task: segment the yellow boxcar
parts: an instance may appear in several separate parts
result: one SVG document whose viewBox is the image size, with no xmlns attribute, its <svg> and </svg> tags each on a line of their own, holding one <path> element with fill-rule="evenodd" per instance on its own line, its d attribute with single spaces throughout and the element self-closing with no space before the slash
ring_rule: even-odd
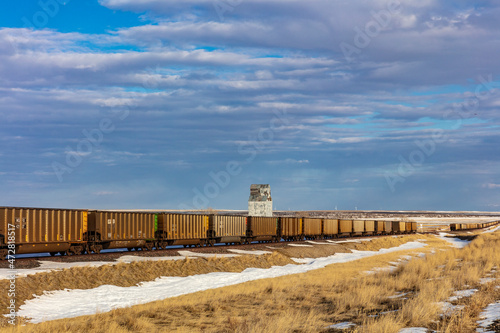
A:
<svg viewBox="0 0 500 333">
<path fill-rule="evenodd" d="M 173 245 L 193 245 L 200 246 L 205 244 L 208 239 L 208 235 L 210 216 L 203 214 L 184 214 L 164 213 L 162 214 L 158 214 L 158 227 L 157 234 L 160 241 L 160 246 Z"/>
<path fill-rule="evenodd" d="M 279 241 L 279 225 L 277 217 L 255 217 L 251 216 L 253 217 L 248 217 L 247 228 L 247 238 L 251 241 Z"/>
<path fill-rule="evenodd" d="M 385 222 L 383 221 L 375 221 L 375 233 L 378 234 L 383 234 L 384 232 L 384 228 Z"/>
<path fill-rule="evenodd" d="M 246 216 L 215 215 L 214 215 L 210 216 L 209 233 L 209 237 L 212 245 L 215 243 L 244 243 L 246 239 L 247 220 Z"/>
<path fill-rule="evenodd" d="M 38 208 L 0 207 L 0 255 L 3 259 L 8 253 L 8 244 L 15 244 L 15 251 L 12 251 L 8 254 L 39 253 L 48 252 L 53 255 L 60 251 L 63 254 L 78 254 L 84 251 L 85 247 L 85 235 L 88 227 L 87 220 L 88 212 L 84 210 L 52 209 Z"/>
<path fill-rule="evenodd" d="M 365 220 L 364 222 L 365 234 L 368 235 L 373 235 L 375 232 L 375 221 L 371 220 Z"/>
<path fill-rule="evenodd" d="M 303 233 L 306 239 L 317 239 L 322 237 L 322 219 L 318 218 L 303 218 Z"/>
<path fill-rule="evenodd" d="M 286 240 L 301 240 L 303 237 L 303 224 L 302 218 L 288 217 L 280 217 L 281 231 L 281 237 Z"/>
<path fill-rule="evenodd" d="M 339 231 L 339 220 L 337 219 L 323 219 L 323 231 L 324 237 L 330 238 L 334 237 L 338 237 Z"/>
<path fill-rule="evenodd" d="M 348 220 L 340 219 L 339 222 L 339 234 L 344 235 L 350 235 L 352 232 L 353 231 L 352 220 Z"/>
<path fill-rule="evenodd" d="M 152 249 L 155 242 L 155 214 L 151 213 L 137 212 L 103 211 L 90 211 L 88 219 L 88 238 L 91 247 L 94 247 L 93 251 L 98 252 L 102 249 L 125 248 L 131 249 L 134 248 Z"/>
<path fill-rule="evenodd" d="M 361 235 L 364 233 L 365 229 L 365 225 L 363 220 L 353 220 L 352 223 L 353 224 L 353 228 L 352 235 Z"/>
</svg>

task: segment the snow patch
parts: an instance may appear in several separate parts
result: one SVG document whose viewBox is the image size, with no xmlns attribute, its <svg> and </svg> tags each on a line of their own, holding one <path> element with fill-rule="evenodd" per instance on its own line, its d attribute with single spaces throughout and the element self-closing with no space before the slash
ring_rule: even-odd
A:
<svg viewBox="0 0 500 333">
<path fill-rule="evenodd" d="M 248 250 L 232 249 L 228 249 L 228 251 L 235 253 L 241 254 L 258 255 L 270 254 L 273 253 L 269 251 L 253 250 Z"/>
<path fill-rule="evenodd" d="M 309 240 L 305 242 L 308 242 L 306 243 L 321 245 L 330 245 L 332 244 L 327 242 L 323 242 L 311 241 Z"/>
<path fill-rule="evenodd" d="M 303 244 L 288 244 L 288 246 L 299 247 L 313 247 L 313 245 Z"/>
<path fill-rule="evenodd" d="M 392 296 L 388 296 L 387 298 L 392 299 L 394 299 L 402 297 L 408 295 L 408 293 L 400 293 Z"/>
<path fill-rule="evenodd" d="M 342 322 L 340 323 L 334 324 L 327 327 L 328 328 L 330 328 L 342 330 L 347 329 L 353 326 L 355 326 L 357 325 L 351 322 Z"/>
<path fill-rule="evenodd" d="M 35 268 L 25 269 L 15 269 L 16 277 L 25 277 L 32 274 L 43 273 L 54 271 L 59 271 L 67 268 L 78 267 L 97 267 L 105 265 L 112 265 L 117 263 L 115 262 L 76 262 L 68 263 L 48 261 L 40 261 L 40 266 Z M 0 279 L 8 279 L 12 274 L 12 270 L 3 267 L 0 271 Z"/>
<path fill-rule="evenodd" d="M 496 321 L 500 320 L 500 301 L 496 301 L 498 302 L 490 304 L 480 313 L 479 317 L 482 320 L 477 321 L 478 325 L 481 326 L 476 329 L 476 332 L 495 332 L 493 331 L 489 331 L 486 329 Z"/>
<path fill-rule="evenodd" d="M 451 316 L 454 312 L 462 310 L 465 306 L 463 305 L 454 305 L 448 302 L 438 302 L 437 305 L 441 307 L 441 316 L 445 316 L 447 317 Z"/>
<path fill-rule="evenodd" d="M 398 333 L 424 333 L 428 332 L 428 329 L 423 327 L 413 327 L 409 328 L 404 328 L 399 330 Z"/>
<path fill-rule="evenodd" d="M 475 289 L 466 289 L 468 290 L 464 290 L 456 291 L 454 292 L 454 296 L 452 296 L 448 298 L 448 302 L 451 302 L 456 301 L 464 297 L 469 297 L 471 296 L 479 290 Z"/>
<path fill-rule="evenodd" d="M 452 235 L 442 232 L 440 232 L 438 238 L 439 238 L 451 244 L 455 247 L 458 248 L 462 248 L 466 246 L 470 243 L 470 241 L 464 240 L 458 239 L 460 238 L 456 238 L 446 237 L 448 236 L 452 236 Z"/>
<path fill-rule="evenodd" d="M 487 278 L 481 278 L 480 280 L 480 284 L 485 284 L 493 282 L 497 279 L 495 278 L 485 277 Z"/>
</svg>

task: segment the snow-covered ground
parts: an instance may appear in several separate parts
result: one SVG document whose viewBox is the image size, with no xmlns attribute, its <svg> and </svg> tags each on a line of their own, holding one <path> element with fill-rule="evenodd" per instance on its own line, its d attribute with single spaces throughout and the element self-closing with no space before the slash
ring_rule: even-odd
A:
<svg viewBox="0 0 500 333">
<path fill-rule="evenodd" d="M 335 324 L 334 324 L 327 327 L 327 328 L 331 328 L 340 330 L 344 330 L 349 328 L 353 326 L 357 326 L 353 323 L 351 322 L 343 322 Z"/>
<path fill-rule="evenodd" d="M 398 331 L 400 332 L 397 333 L 424 333 L 428 332 L 428 329 L 423 327 L 412 327 L 410 328 L 404 328 Z"/>
<path fill-rule="evenodd" d="M 452 296 L 448 298 L 448 302 L 452 302 L 464 297 L 470 297 L 479 290 L 475 289 L 466 289 L 468 290 L 464 290 L 456 291 L 454 292 L 454 296 Z"/>
<path fill-rule="evenodd" d="M 235 257 L 243 254 L 260 255 L 270 253 L 269 251 L 250 251 L 234 249 L 227 250 L 237 254 L 198 253 L 186 250 L 178 251 L 179 256 L 166 256 L 150 257 L 127 255 L 122 256 L 114 261 L 77 262 L 65 262 L 43 261 L 39 261 L 40 265 L 39 267 L 26 269 L 19 269 L 15 270 L 17 277 L 24 277 L 28 275 L 65 269 L 75 267 L 97 267 L 105 265 L 114 265 L 120 263 L 128 263 L 142 261 L 148 261 L 183 260 L 187 258 L 194 259 L 198 257 L 203 257 L 207 258 L 212 257 Z M 12 273 L 11 269 L 4 268 L 0 268 L 0 279 L 8 279 Z"/>
<path fill-rule="evenodd" d="M 74 290 L 52 291 L 28 301 L 19 308 L 18 315 L 25 317 L 32 318 L 32 322 L 37 323 L 50 320 L 94 314 L 98 312 L 105 312 L 118 308 L 127 307 L 200 291 L 232 285 L 254 280 L 277 277 L 292 274 L 296 274 L 322 268 L 331 264 L 352 261 L 376 255 L 405 250 L 417 249 L 427 245 L 420 242 L 409 242 L 400 246 L 376 251 L 352 251 L 352 253 L 339 253 L 329 257 L 313 259 L 295 259 L 302 265 L 295 265 L 277 266 L 267 269 L 249 268 L 240 273 L 219 272 L 185 277 L 162 277 L 150 282 L 145 282 L 133 287 L 120 287 L 109 285 L 104 285 L 97 288 L 85 290 Z"/>
<path fill-rule="evenodd" d="M 481 319 L 477 322 L 480 327 L 477 328 L 476 332 L 486 333 L 487 332 L 491 332 L 493 333 L 495 331 L 491 331 L 487 330 L 487 327 L 493 324 L 494 321 L 500 320 L 500 301 L 496 301 L 498 302 L 490 304 L 479 314 Z"/>
<path fill-rule="evenodd" d="M 448 236 L 453 236 L 453 235 L 441 232 L 440 234 L 439 232 L 439 238 L 448 242 L 449 243 L 451 243 L 454 247 L 458 248 L 462 248 L 469 244 L 471 242 L 467 240 L 462 240 L 458 238 L 452 238 Z"/>
</svg>

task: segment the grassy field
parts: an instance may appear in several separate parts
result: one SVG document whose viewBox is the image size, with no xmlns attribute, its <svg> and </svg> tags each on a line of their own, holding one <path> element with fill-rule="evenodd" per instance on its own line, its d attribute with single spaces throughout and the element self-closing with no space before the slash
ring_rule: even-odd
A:
<svg viewBox="0 0 500 333">
<path fill-rule="evenodd" d="M 404 242 L 419 239 L 424 240 L 429 245 L 422 249 L 385 254 L 346 263 L 330 265 L 325 268 L 300 274 L 251 282 L 197 293 L 95 315 L 22 326 L 3 328 L 5 332 L 155 332 L 166 331 L 189 332 L 307 332 L 336 331 L 327 327 L 332 324 L 347 321 L 357 324 L 349 331 L 362 332 L 395 332 L 404 327 L 420 326 L 447 332 L 474 332 L 478 313 L 489 303 L 500 298 L 499 281 L 481 285 L 480 279 L 487 276 L 500 278 L 500 233 L 479 235 L 470 245 L 462 249 L 451 248 L 447 243 L 433 236 L 416 235 L 403 237 L 387 237 L 364 243 L 350 245 L 360 250 L 373 250 L 397 246 Z M 439 302 L 446 301 L 453 291 L 471 288 L 479 289 L 474 296 L 453 302 L 464 306 L 462 310 L 443 316 Z M 284 254 L 273 254 L 285 263 L 289 260 Z M 400 261 L 396 269 L 387 270 L 390 264 Z"/>
</svg>

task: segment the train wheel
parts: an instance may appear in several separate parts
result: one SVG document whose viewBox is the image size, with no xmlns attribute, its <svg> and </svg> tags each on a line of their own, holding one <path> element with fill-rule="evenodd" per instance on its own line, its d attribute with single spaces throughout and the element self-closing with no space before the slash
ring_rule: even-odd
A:
<svg viewBox="0 0 500 333">
<path fill-rule="evenodd" d="M 60 256 L 64 256 L 65 254 L 66 253 L 61 251 L 59 252 L 58 252 Z"/>
<path fill-rule="evenodd" d="M 51 257 L 52 256 L 54 256 L 58 253 L 56 252 L 50 252 Z"/>
</svg>

